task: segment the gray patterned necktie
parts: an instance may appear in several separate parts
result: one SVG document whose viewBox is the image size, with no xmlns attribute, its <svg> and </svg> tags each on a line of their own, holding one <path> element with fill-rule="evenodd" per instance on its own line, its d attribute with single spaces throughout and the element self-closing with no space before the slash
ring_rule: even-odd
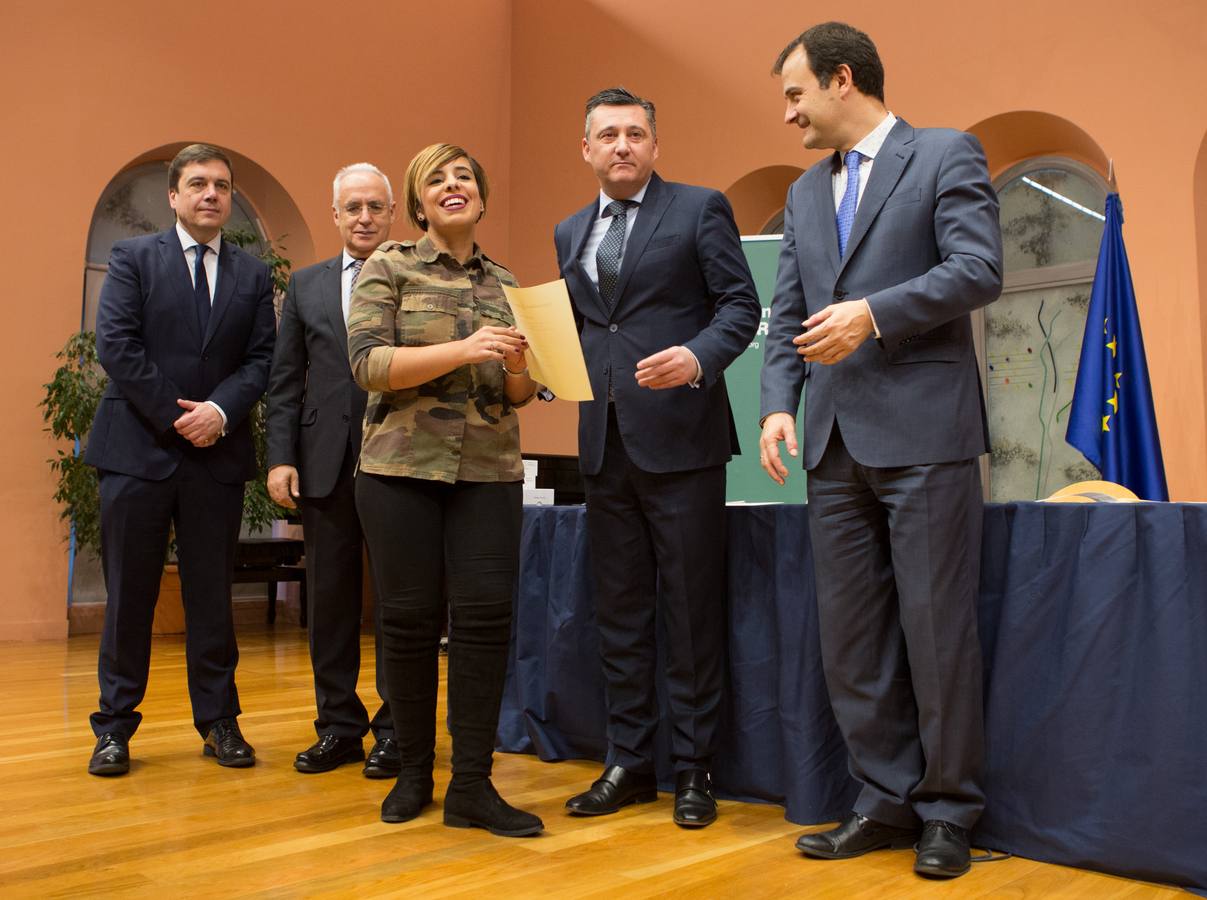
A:
<svg viewBox="0 0 1207 900">
<path fill-rule="evenodd" d="M 365 261 L 364 259 L 354 259 L 350 265 L 352 272 L 349 291 L 350 294 L 354 290 L 362 268 Z"/>
<path fill-rule="evenodd" d="M 627 209 L 637 204 L 627 200 L 615 200 L 608 205 L 603 215 L 612 217 L 609 226 L 598 248 L 596 256 L 599 290 L 602 298 L 610 310 L 614 304 L 620 264 L 626 229 Z"/>
</svg>

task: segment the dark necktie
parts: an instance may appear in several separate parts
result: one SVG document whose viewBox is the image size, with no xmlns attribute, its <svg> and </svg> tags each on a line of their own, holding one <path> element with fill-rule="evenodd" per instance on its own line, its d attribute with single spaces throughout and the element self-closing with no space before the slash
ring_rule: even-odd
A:
<svg viewBox="0 0 1207 900">
<path fill-rule="evenodd" d="M 204 263 L 205 254 L 212 248 L 205 244 L 197 244 L 195 248 L 194 275 L 194 298 L 199 327 L 203 340 L 206 333 L 211 310 L 211 301 L 208 280 Z"/>
<path fill-rule="evenodd" d="M 626 200 L 617 200 L 610 203 L 603 213 L 604 217 L 611 217 L 611 222 L 598 248 L 596 256 L 599 290 L 602 298 L 609 309 L 614 305 L 619 271 L 626 228 L 627 208 L 634 203 Z"/>
<path fill-rule="evenodd" d="M 860 165 L 863 156 L 859 151 L 851 150 L 844 156 L 844 161 L 847 172 L 847 178 L 845 191 L 836 212 L 836 222 L 838 234 L 840 257 L 844 255 L 856 213 L 858 198 Z"/>
</svg>

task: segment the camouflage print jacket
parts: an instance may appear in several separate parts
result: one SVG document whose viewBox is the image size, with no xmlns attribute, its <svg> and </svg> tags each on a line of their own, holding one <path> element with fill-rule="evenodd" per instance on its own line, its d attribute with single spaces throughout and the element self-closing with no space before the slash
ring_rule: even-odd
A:
<svg viewBox="0 0 1207 900">
<path fill-rule="evenodd" d="M 502 367 L 496 362 L 465 365 L 417 387 L 389 390 L 388 369 L 395 348 L 431 345 L 466 338 L 484 325 L 511 326 L 515 322 L 501 286 L 518 284 L 512 274 L 476 248 L 464 267 L 425 237 L 416 242 L 387 241 L 365 262 L 351 299 L 348 326 L 349 355 L 355 381 L 369 393 L 360 461 L 360 470 L 379 475 L 402 476 L 441 481 L 501 482 L 520 481 L 523 477 L 519 440 L 519 424 L 514 405 L 506 397 Z"/>
</svg>

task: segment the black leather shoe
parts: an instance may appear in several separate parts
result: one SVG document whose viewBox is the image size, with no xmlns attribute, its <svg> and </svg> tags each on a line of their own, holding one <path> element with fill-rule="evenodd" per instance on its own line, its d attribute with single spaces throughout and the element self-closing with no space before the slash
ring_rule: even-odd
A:
<svg viewBox="0 0 1207 900">
<path fill-rule="evenodd" d="M 970 844 L 967 830 L 951 823 L 939 820 L 929 820 L 924 823 L 922 834 L 917 846 L 917 856 L 914 869 L 917 874 L 937 878 L 954 878 L 966 873 L 970 867 Z"/>
<path fill-rule="evenodd" d="M 566 802 L 566 806 L 574 815 L 593 816 L 610 814 L 631 803 L 647 803 L 657 800 L 656 777 L 651 773 L 635 773 L 614 765 L 606 768 L 599 779 L 594 782 L 590 789 L 571 798 Z"/>
<path fill-rule="evenodd" d="M 204 755 L 216 757 L 219 766 L 240 768 L 253 766 L 255 762 L 254 749 L 244 740 L 236 720 L 232 718 L 216 721 L 205 739 Z"/>
<path fill-rule="evenodd" d="M 381 809 L 381 818 L 384 823 L 401 823 L 416 818 L 424 808 L 433 802 L 433 781 L 430 775 L 426 778 L 409 776 L 400 778 L 383 801 Z"/>
<path fill-rule="evenodd" d="M 513 807 L 500 797 L 489 779 L 484 779 L 465 786 L 452 781 L 444 799 L 444 824 L 451 827 L 464 828 L 476 827 L 483 828 L 498 836 L 519 837 L 539 834 L 543 829 L 543 822 L 539 817 Z"/>
<path fill-rule="evenodd" d="M 839 827 L 823 832 L 802 835 L 796 842 L 796 847 L 810 857 L 826 859 L 847 859 L 857 857 L 872 851 L 884 849 L 903 849 L 912 847 L 918 836 L 917 829 L 897 827 L 876 822 L 854 812 Z"/>
<path fill-rule="evenodd" d="M 127 736 L 116 733 L 104 733 L 98 739 L 88 765 L 88 772 L 93 775 L 102 776 L 114 776 L 128 774 L 130 766 Z"/>
<path fill-rule="evenodd" d="M 330 734 L 323 734 L 311 747 L 297 754 L 294 765 L 296 770 L 303 773 L 320 773 L 330 771 L 345 763 L 361 761 L 365 756 L 361 738 L 342 737 Z"/>
<path fill-rule="evenodd" d="M 677 773 L 673 820 L 677 825 L 688 828 L 697 828 L 707 826 L 717 819 L 717 807 L 711 791 L 711 782 L 707 771 L 702 769 L 689 769 Z"/>
<path fill-rule="evenodd" d="M 401 770 L 401 757 L 397 742 L 391 738 L 378 738 L 375 743 L 366 760 L 363 770 L 363 775 L 368 778 L 377 779 L 398 777 Z"/>
</svg>

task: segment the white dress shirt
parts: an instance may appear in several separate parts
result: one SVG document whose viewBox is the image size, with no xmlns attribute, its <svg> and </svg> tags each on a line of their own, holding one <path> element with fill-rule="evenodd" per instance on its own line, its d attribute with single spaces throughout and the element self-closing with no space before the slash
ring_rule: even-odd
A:
<svg viewBox="0 0 1207 900">
<path fill-rule="evenodd" d="M 598 288 L 597 250 L 612 221 L 612 217 L 603 215 L 614 200 L 601 189 L 599 199 L 599 213 L 594 221 L 579 259 L 591 282 Z M 646 183 L 629 201 L 638 205 L 628 207 L 626 215 L 624 243 L 622 245 L 619 263 L 623 265 L 623 256 L 633 230 L 634 225 L 649 184 L 648 179 Z M 689 349 L 688 351 L 696 362 L 696 377 L 688 386 L 698 388 L 702 379 L 702 368 L 698 359 Z"/>
<path fill-rule="evenodd" d="M 218 260 L 221 244 L 221 232 L 206 244 L 213 251 L 206 254 L 203 263 L 206 273 L 210 296 L 211 306 L 214 299 L 218 274 Z M 199 242 L 188 233 L 177 220 L 176 230 L 183 248 L 191 284 L 195 286 L 195 261 Z"/>
<path fill-rule="evenodd" d="M 342 254 L 341 281 L 341 304 L 345 325 L 347 324 L 350 308 L 350 300 L 352 289 L 352 265 L 356 260 L 345 249 Z"/>
<path fill-rule="evenodd" d="M 889 133 L 898 120 L 893 113 L 888 112 L 883 120 L 867 135 L 851 149 L 860 152 L 862 157 L 858 171 L 859 184 L 856 206 L 857 211 L 870 176 L 876 156 L 880 151 Z M 846 190 L 849 174 L 845 164 L 832 175 L 832 185 L 836 214 Z M 864 297 L 864 303 L 872 323 L 874 337 L 880 339 L 880 333 L 869 305 Z"/>
<path fill-rule="evenodd" d="M 862 157 L 858 173 L 859 181 L 857 204 L 861 201 L 875 160 L 897 119 L 894 114 L 888 112 L 883 120 L 867 135 L 851 149 L 861 153 Z M 834 202 L 836 213 L 846 190 L 848 174 L 845 164 L 831 177 L 834 194 Z"/>
<path fill-rule="evenodd" d="M 612 221 L 612 217 L 603 215 L 614 199 L 605 194 L 601 188 L 599 199 L 599 213 L 592 226 L 580 258 L 580 262 L 592 283 L 598 288 L 597 250 Z M 633 197 L 629 198 L 630 202 L 638 204 L 627 209 L 626 218 L 624 243 L 622 244 L 620 261 L 623 262 L 623 254 L 633 230 L 634 224 L 649 185 L 648 181 Z"/>
<path fill-rule="evenodd" d="M 203 261 L 209 290 L 211 306 L 214 300 L 218 276 L 218 260 L 221 244 L 221 232 L 206 244 L 213 251 L 205 254 Z M 195 264 L 198 242 L 177 220 L 176 231 L 183 249 L 191 285 L 195 286 Z M 213 400 L 205 400 L 220 414 L 222 422 L 221 436 L 226 434 L 228 418 L 224 410 Z"/>
</svg>

